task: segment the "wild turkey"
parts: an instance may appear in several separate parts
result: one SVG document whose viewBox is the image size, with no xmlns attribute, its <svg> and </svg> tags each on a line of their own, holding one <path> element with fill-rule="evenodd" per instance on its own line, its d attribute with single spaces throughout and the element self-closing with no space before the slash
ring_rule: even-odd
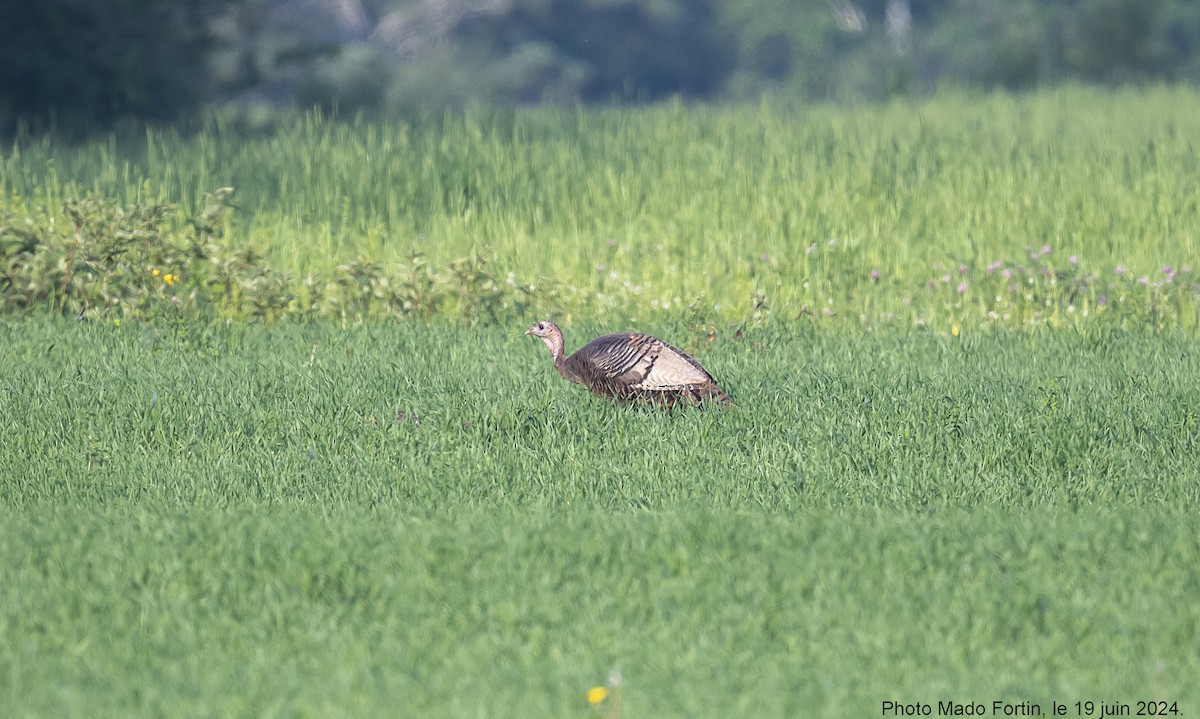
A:
<svg viewBox="0 0 1200 719">
<path fill-rule="evenodd" d="M 524 333 L 540 338 L 551 351 L 556 370 L 563 378 L 586 387 L 596 395 L 613 400 L 637 402 L 666 406 L 681 404 L 700 404 L 703 400 L 712 399 L 727 407 L 732 400 L 699 363 L 681 350 L 649 335 L 623 333 L 606 335 L 593 340 L 568 357 L 564 356 L 564 340 L 560 328 L 552 322 L 544 321 L 536 324 Z"/>
</svg>

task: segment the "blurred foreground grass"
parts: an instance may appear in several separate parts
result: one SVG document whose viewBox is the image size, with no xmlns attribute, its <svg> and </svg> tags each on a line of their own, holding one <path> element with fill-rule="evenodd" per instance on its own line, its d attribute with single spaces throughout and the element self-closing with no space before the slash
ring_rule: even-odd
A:
<svg viewBox="0 0 1200 719">
<path fill-rule="evenodd" d="M 622 716 L 877 716 L 882 701 L 1030 701 L 1049 714 L 1049 701 L 1167 699 L 1187 715 L 1197 703 L 1200 554 L 1194 517 L 1172 509 L 1071 511 L 1059 506 L 1028 510 L 747 513 L 699 511 L 609 512 L 593 507 L 560 512 L 448 511 L 435 522 L 388 509 L 307 504 L 270 508 L 67 507 L 37 515 L 0 508 L 0 710 L 7 716 L 258 716 L 589 717 L 584 692 L 615 668 L 622 673 Z"/>
</svg>

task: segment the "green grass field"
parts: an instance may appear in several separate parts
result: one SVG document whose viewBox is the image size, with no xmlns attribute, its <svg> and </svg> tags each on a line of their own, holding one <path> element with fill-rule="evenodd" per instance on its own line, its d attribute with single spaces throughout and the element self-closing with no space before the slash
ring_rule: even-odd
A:
<svg viewBox="0 0 1200 719">
<path fill-rule="evenodd" d="M 295 286 L 357 258 L 399 267 L 415 248 L 437 267 L 490 246 L 486 281 L 554 288 L 468 316 L 460 296 L 423 322 L 376 310 L 271 322 L 226 306 L 207 315 L 188 302 L 205 289 L 191 272 L 167 284 L 168 267 L 120 267 L 95 281 L 144 282 L 145 314 L 101 306 L 81 321 L 50 301 L 0 321 L 0 717 L 709 717 L 880 716 L 882 702 L 997 702 L 1051 704 L 1175 701 L 1180 717 L 1200 712 L 1200 304 L 1199 95 L 1167 87 L 1109 93 L 1073 88 L 1023 96 L 944 96 L 926 103 L 838 108 L 664 106 L 622 110 L 477 112 L 382 125 L 299 118 L 261 135 L 216 122 L 194 136 L 168 131 L 71 147 L 40 139 L 5 149 L 0 184 L 0 291 L 29 239 L 71 225 L 63 203 L 88 193 L 125 203 L 172 202 L 179 233 L 216 187 L 235 186 L 238 208 L 222 229 L 233 244 L 255 247 Z M 544 347 L 521 331 L 548 315 L 564 325 L 569 350 L 606 331 L 650 331 L 695 355 L 735 398 L 732 410 L 665 412 L 609 405 L 558 378 Z M 616 670 L 622 685 L 596 708 L 585 697 Z M 28 281 L 58 282 L 52 260 Z"/>
<path fill-rule="evenodd" d="M 882 700 L 1048 701 L 1166 699 L 1197 707 L 1200 467 L 1200 348 L 1194 339 L 1145 334 L 1004 333 L 952 339 L 924 332 L 877 336 L 769 333 L 697 352 L 739 399 L 733 411 L 661 413 L 610 406 L 557 378 L 541 345 L 513 330 L 402 326 L 168 327 L 121 328 L 32 319 L 0 328 L 0 430 L 6 441 L 0 464 L 0 712 L 6 716 L 227 715 L 589 716 L 583 692 L 619 668 L 623 716 L 877 716 Z"/>
<path fill-rule="evenodd" d="M 392 505 L 423 517 L 472 509 L 563 510 L 579 505 L 614 510 L 699 510 L 787 512 L 805 508 L 934 510 L 980 507 L 1097 506 L 1197 508 L 1199 495 L 1200 349 L 1196 339 L 1143 334 L 938 336 L 925 332 L 872 337 L 769 333 L 692 348 L 738 400 L 734 411 L 668 414 L 610 407 L 556 376 L 543 346 L 514 328 L 461 330 L 397 326 L 302 326 L 265 330 L 254 327 L 118 329 L 61 323 L 21 322 L 3 329 L 5 452 L 0 471 L 25 483 L 3 488 L 7 506 L 143 502 L 221 507 L 278 503 Z M 647 327 L 671 338 L 675 329 Z"/>
</svg>

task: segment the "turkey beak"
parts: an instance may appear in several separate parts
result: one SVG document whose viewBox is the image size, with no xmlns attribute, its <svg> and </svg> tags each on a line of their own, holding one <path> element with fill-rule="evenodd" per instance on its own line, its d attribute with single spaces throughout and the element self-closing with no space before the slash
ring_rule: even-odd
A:
<svg viewBox="0 0 1200 719">
<path fill-rule="evenodd" d="M 534 330 L 532 328 L 530 329 L 525 331 L 524 334 L 524 335 L 528 336 L 529 335 L 534 334 Z"/>
</svg>

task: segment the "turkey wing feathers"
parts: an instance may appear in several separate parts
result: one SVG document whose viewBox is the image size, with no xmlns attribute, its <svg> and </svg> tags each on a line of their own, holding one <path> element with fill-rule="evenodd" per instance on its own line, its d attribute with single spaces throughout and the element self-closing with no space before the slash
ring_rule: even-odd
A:
<svg viewBox="0 0 1200 719">
<path fill-rule="evenodd" d="M 712 377 L 694 360 L 680 350 L 651 336 L 639 334 L 610 334 L 591 341 L 567 360 L 577 374 L 593 383 L 620 383 L 631 389 L 658 391 L 671 390 L 713 381 Z"/>
</svg>

